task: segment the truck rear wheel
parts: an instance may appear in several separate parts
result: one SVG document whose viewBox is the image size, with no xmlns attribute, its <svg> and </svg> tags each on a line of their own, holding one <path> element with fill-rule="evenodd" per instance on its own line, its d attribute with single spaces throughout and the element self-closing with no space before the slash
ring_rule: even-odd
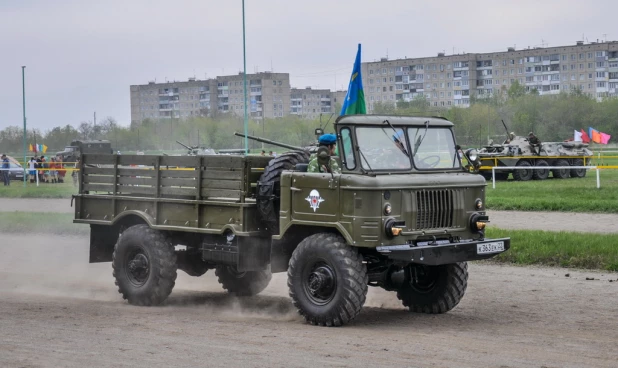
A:
<svg viewBox="0 0 618 368">
<path fill-rule="evenodd" d="M 324 233 L 318 233 L 305 238 L 298 246 L 293 253 L 288 267 L 288 281 L 289 293 L 295 306 L 306 321 L 313 325 L 328 326 L 341 326 L 350 322 L 359 314 L 366 299 L 368 280 L 367 271 L 361 255 L 354 249 L 346 244 L 345 240 L 338 234 Z"/>
<path fill-rule="evenodd" d="M 292 169 L 296 164 L 309 162 L 309 154 L 304 151 L 290 151 L 277 156 L 268 163 L 258 182 L 258 197 L 256 202 L 258 211 L 264 224 L 268 227 L 271 232 L 275 234 L 279 232 L 280 190 L 280 178 L 282 171 Z M 268 185 L 272 182 L 272 188 Z"/>
<path fill-rule="evenodd" d="M 548 178 L 549 174 L 549 169 L 534 169 L 533 172 L 533 179 L 536 180 L 544 180 Z M 537 159 L 535 165 L 537 167 L 545 167 L 549 166 L 546 160 L 541 159 Z"/>
<path fill-rule="evenodd" d="M 569 178 L 570 174 L 570 170 L 568 161 L 565 159 L 557 159 L 555 165 L 556 166 L 564 167 L 559 169 L 553 169 L 552 171 L 554 179 L 555 178 L 561 179 L 565 179 Z"/>
<path fill-rule="evenodd" d="M 215 272 L 219 282 L 225 290 L 238 296 L 251 296 L 256 295 L 263 291 L 268 285 L 272 278 L 271 270 L 239 272 L 236 267 L 220 265 L 216 268 Z"/>
<path fill-rule="evenodd" d="M 534 170 L 530 169 L 516 169 L 512 172 L 514 180 L 519 181 L 527 181 L 531 179 L 532 179 Z M 521 160 L 516 163 L 516 166 L 520 167 L 524 167 L 526 168 L 531 166 L 530 162 L 529 162 L 525 160 Z"/>
<path fill-rule="evenodd" d="M 434 314 L 446 313 L 454 308 L 464 296 L 467 287 L 468 273 L 466 261 L 458 263 L 435 266 L 411 265 L 412 281 L 397 289 L 397 296 L 405 307 L 408 307 L 411 312 Z"/>
<path fill-rule="evenodd" d="M 172 243 L 166 235 L 159 231 L 152 229 L 147 225 L 140 224 L 128 228 L 120 235 L 114 250 L 112 264 L 114 278 L 119 291 L 130 304 L 145 306 L 157 305 L 163 302 L 169 295 L 174 287 L 177 274 L 176 257 Z"/>
<path fill-rule="evenodd" d="M 586 176 L 586 169 L 571 169 L 570 172 L 571 177 L 580 178 L 582 178 Z M 583 159 L 575 159 L 573 162 L 573 166 L 584 166 L 584 162 Z"/>
</svg>

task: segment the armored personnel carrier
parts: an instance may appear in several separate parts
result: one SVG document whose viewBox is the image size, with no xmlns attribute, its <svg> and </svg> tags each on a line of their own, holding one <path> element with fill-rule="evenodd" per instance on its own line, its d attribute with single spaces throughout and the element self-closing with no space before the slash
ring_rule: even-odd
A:
<svg viewBox="0 0 618 368">
<path fill-rule="evenodd" d="M 444 118 L 364 115 L 341 115 L 334 124 L 339 149 L 335 157 L 342 172 L 308 172 L 309 150 L 289 145 L 290 151 L 274 157 L 251 155 L 205 155 L 185 156 L 84 154 L 80 166 L 79 192 L 75 196 L 75 223 L 90 225 L 90 262 L 110 262 L 118 291 L 130 304 L 148 306 L 162 304 L 173 291 L 179 269 L 192 276 L 200 276 L 212 269 L 225 290 L 239 296 L 257 295 L 271 282 L 272 273 L 287 272 L 289 293 L 298 311 L 308 323 L 323 326 L 340 326 L 351 322 L 362 310 L 369 287 L 380 287 L 394 293 L 411 312 L 434 314 L 446 313 L 458 305 L 467 289 L 469 261 L 491 258 L 510 249 L 510 238 L 487 238 L 484 230 L 489 219 L 485 206 L 486 180 L 464 168 L 457 152 L 452 123 Z M 326 147 L 318 147 L 319 166 L 329 166 L 331 161 Z M 465 156 L 476 168 L 479 164 L 474 150 L 468 150 Z"/>
<path fill-rule="evenodd" d="M 573 166 L 588 166 L 592 157 L 592 151 L 588 148 L 588 144 L 580 142 L 540 142 L 532 133 L 528 137 L 520 136 L 510 133 L 505 141 L 501 144 L 490 144 L 483 147 L 477 152 L 482 167 L 522 167 L 522 169 L 494 169 L 496 180 L 506 180 L 511 173 L 515 181 L 539 180 L 547 179 L 551 173 L 554 178 L 563 179 L 571 177 L 580 179 L 586 175 L 586 169 L 569 168 Z M 488 180 L 492 179 L 491 169 L 481 169 L 480 173 Z M 560 166 L 560 168 L 550 169 L 531 169 L 535 167 L 553 167 Z"/>
</svg>

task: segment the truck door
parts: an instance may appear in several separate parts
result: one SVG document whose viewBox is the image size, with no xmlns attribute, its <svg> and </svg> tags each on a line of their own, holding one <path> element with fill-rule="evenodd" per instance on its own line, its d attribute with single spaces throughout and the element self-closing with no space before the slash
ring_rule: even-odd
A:
<svg viewBox="0 0 618 368">
<path fill-rule="evenodd" d="M 292 211 L 291 216 L 293 220 L 307 221 L 334 222 L 338 221 L 338 215 L 340 206 L 339 199 L 339 184 L 340 174 L 320 173 L 304 173 L 295 173 L 292 177 L 291 189 L 290 197 L 291 195 Z"/>
</svg>

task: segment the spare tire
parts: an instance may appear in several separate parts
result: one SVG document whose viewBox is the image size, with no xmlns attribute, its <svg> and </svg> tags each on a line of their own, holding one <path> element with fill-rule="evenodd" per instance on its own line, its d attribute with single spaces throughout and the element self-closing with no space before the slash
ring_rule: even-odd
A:
<svg viewBox="0 0 618 368">
<path fill-rule="evenodd" d="M 258 212 L 262 221 L 272 234 L 278 234 L 279 230 L 280 194 L 280 178 L 282 171 L 293 169 L 296 164 L 305 164 L 309 162 L 309 153 L 304 151 L 291 151 L 282 154 L 271 160 L 266 167 L 257 184 L 257 189 L 258 195 L 256 200 Z"/>
</svg>

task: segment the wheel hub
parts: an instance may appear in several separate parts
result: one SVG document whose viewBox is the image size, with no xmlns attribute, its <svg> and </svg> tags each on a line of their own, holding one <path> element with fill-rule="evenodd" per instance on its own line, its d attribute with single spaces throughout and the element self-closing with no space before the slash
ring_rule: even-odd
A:
<svg viewBox="0 0 618 368">
<path fill-rule="evenodd" d="M 129 274 L 132 279 L 138 283 L 143 283 L 147 279 L 149 271 L 149 265 L 148 258 L 144 254 L 140 253 L 133 257 L 128 263 L 128 268 Z"/>
<path fill-rule="evenodd" d="M 317 267 L 308 275 L 307 286 L 309 292 L 313 298 L 319 301 L 326 302 L 330 300 L 334 294 L 336 287 L 335 275 L 332 269 L 326 265 L 322 265 Z"/>
</svg>

